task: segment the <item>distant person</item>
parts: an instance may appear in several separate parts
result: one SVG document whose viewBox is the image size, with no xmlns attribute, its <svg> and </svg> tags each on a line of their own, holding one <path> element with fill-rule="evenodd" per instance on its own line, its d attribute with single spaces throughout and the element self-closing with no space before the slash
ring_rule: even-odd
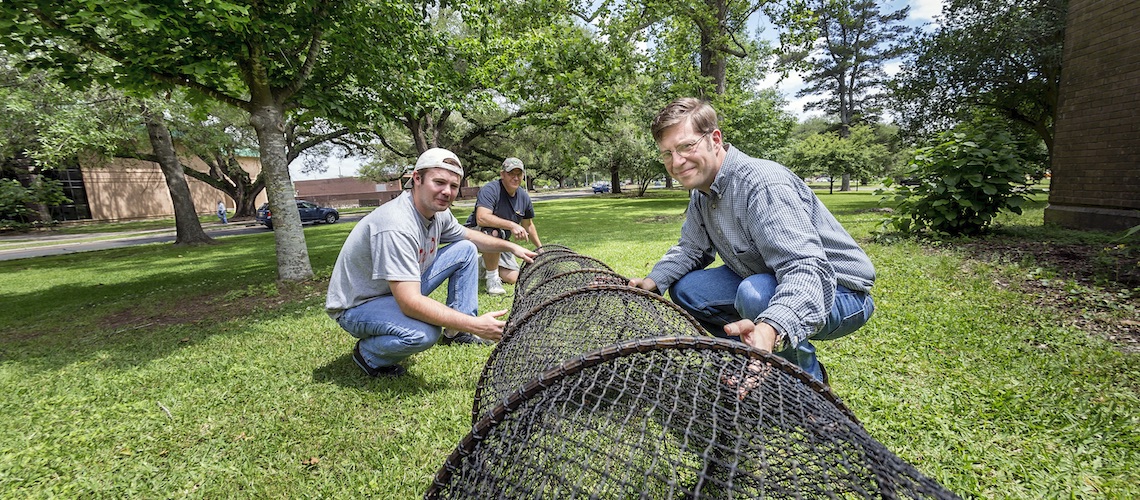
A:
<svg viewBox="0 0 1140 500">
<path fill-rule="evenodd" d="M 502 310 L 478 315 L 478 251 L 510 252 L 530 262 L 536 254 L 510 241 L 489 236 L 460 225 L 449 209 L 458 193 L 463 171 L 459 159 L 447 149 L 433 148 L 420 155 L 413 171 L 410 189 L 363 217 L 349 234 L 334 265 L 326 299 L 326 311 L 342 328 L 358 339 L 353 351 L 354 362 L 369 376 L 400 376 L 406 372 L 401 361 L 436 344 L 486 344 L 501 337 L 505 322 L 498 319 L 508 311 Z M 448 280 L 446 306 L 427 296 Z"/>
<path fill-rule="evenodd" d="M 876 276 L 870 259 L 798 175 L 776 162 L 753 158 L 726 143 L 718 125 L 716 112 L 708 103 L 694 98 L 680 98 L 667 105 L 655 118 L 650 129 L 668 173 L 690 191 L 690 199 L 678 244 L 670 249 L 644 279 L 633 279 L 629 284 L 649 290 L 668 291 L 672 299 L 716 336 L 739 336 L 744 343 L 789 359 L 819 381 L 827 382 L 826 373 L 810 340 L 836 339 L 857 330 L 871 317 L 875 306 L 869 293 Z M 707 269 L 718 254 L 725 265 Z"/>
<path fill-rule="evenodd" d="M 220 220 L 224 224 L 228 224 L 227 209 L 223 201 L 219 200 L 217 204 L 217 214 Z"/>
<path fill-rule="evenodd" d="M 538 249 L 541 245 L 537 230 L 533 222 L 534 214 L 533 204 L 526 190 L 522 186 L 525 176 L 523 161 L 512 157 L 503 162 L 499 180 L 487 183 L 478 192 L 475 209 L 466 221 L 467 227 L 475 227 L 485 233 L 508 241 L 512 236 L 519 240 L 528 240 Z M 492 251 L 481 254 L 481 264 L 485 269 L 486 289 L 488 294 L 496 295 L 505 294 L 504 282 L 512 284 L 516 282 L 519 274 L 519 265 L 513 254 Z"/>
</svg>

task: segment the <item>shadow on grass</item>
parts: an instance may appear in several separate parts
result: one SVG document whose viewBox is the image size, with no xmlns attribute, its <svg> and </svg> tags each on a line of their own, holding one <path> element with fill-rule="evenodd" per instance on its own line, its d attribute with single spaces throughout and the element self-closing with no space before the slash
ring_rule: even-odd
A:
<svg viewBox="0 0 1140 500">
<path fill-rule="evenodd" d="M 386 396 L 406 396 L 422 394 L 452 388 L 447 384 L 436 382 L 430 382 L 410 370 L 406 375 L 397 378 L 379 377 L 374 378 L 365 375 L 352 359 L 351 353 L 346 353 L 313 370 L 312 375 L 312 381 L 316 383 L 329 383 L 346 388 L 368 390 Z M 405 365 L 414 365 L 415 361 L 408 361 Z"/>
</svg>

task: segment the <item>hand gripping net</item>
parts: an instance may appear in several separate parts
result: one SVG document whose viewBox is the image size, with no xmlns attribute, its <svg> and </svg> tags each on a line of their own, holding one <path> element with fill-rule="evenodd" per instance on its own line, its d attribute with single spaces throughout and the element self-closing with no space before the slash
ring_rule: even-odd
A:
<svg viewBox="0 0 1140 500">
<path fill-rule="evenodd" d="M 587 352 L 630 339 L 688 335 L 695 336 L 707 335 L 694 319 L 673 303 L 656 294 L 624 285 L 597 285 L 568 291 L 542 302 L 521 315 L 512 318 L 500 341 L 490 355 L 476 386 L 472 417 L 473 423 L 514 391 L 547 369 Z"/>
<path fill-rule="evenodd" d="M 425 497 L 430 498 L 616 498 L 957 498 L 871 438 L 842 403 L 826 388 L 786 361 L 732 341 L 708 337 L 667 337 L 629 340 L 578 356 L 530 379 L 479 420 L 440 469 Z"/>
</svg>

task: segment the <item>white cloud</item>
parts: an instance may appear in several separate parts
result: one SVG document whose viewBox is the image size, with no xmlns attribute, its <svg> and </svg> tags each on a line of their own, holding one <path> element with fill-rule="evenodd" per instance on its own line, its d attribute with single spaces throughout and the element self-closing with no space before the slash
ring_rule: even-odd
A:
<svg viewBox="0 0 1140 500">
<path fill-rule="evenodd" d="M 910 8 L 910 18 L 918 20 L 932 20 L 941 13 L 942 6 L 945 0 L 909 0 Z"/>
</svg>

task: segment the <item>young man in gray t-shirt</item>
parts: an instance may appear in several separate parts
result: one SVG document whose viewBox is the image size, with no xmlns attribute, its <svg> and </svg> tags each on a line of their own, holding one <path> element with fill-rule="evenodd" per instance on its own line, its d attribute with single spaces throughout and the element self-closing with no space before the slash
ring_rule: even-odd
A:
<svg viewBox="0 0 1140 500">
<path fill-rule="evenodd" d="M 409 190 L 365 216 L 350 232 L 334 265 L 326 300 L 326 312 L 344 329 L 359 340 L 353 350 L 353 360 L 370 376 L 400 376 L 406 372 L 400 361 L 437 343 L 485 343 L 499 338 L 505 325 L 499 318 L 508 311 L 502 310 L 478 315 L 478 251 L 508 252 L 530 262 L 536 254 L 512 242 L 487 235 L 459 224 L 449 209 L 458 193 L 463 171 L 458 158 L 446 149 L 434 148 L 426 151 L 417 160 Z M 446 306 L 427 296 L 445 281 L 449 281 Z"/>
</svg>

